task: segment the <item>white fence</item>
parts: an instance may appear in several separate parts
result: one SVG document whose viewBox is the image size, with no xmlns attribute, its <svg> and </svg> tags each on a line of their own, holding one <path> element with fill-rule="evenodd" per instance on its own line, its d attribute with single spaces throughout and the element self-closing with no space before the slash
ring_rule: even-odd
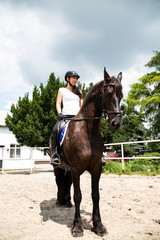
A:
<svg viewBox="0 0 160 240">
<path fill-rule="evenodd" d="M 32 170 L 35 166 L 35 162 L 37 161 L 40 162 L 49 162 L 50 160 L 50 158 L 46 150 L 49 148 L 47 147 L 38 147 L 34 148 L 26 147 L 19 147 L 7 148 L 4 147 L 0 148 L 0 157 L 2 173 L 4 173 L 4 170 L 21 169 L 30 169 L 30 172 L 32 172 Z"/>
<path fill-rule="evenodd" d="M 8 148 L 2 147 L 0 149 L 0 160 L 1 164 L 0 168 L 2 169 L 2 174 L 4 170 L 19 169 L 30 169 L 30 173 L 35 166 L 35 161 L 42 162 L 49 162 L 50 158 L 46 151 L 49 147 L 38 147 L 34 148 L 24 147 Z M 121 147 L 121 152 L 122 156 L 120 157 L 114 157 L 111 159 L 118 159 L 122 161 L 122 167 L 124 171 L 124 160 L 129 158 L 130 160 L 137 159 L 160 159 L 160 157 L 139 157 L 141 156 L 135 157 L 124 157 L 124 145 L 129 144 L 145 143 L 154 142 L 160 142 L 160 139 L 156 140 L 143 141 L 131 142 L 124 142 L 116 143 L 104 144 L 105 147 L 109 146 L 120 145 Z"/>
<path fill-rule="evenodd" d="M 150 140 L 144 141 L 128 142 L 113 143 L 109 144 L 104 144 L 105 147 L 109 146 L 120 145 L 121 147 L 121 152 L 122 156 L 120 157 L 114 157 L 111 159 L 118 159 L 122 161 L 122 168 L 124 171 L 124 160 L 129 158 L 130 160 L 133 159 L 160 159 L 160 157 L 142 157 L 144 156 L 140 157 L 141 156 L 135 157 L 124 157 L 124 145 L 131 144 L 143 143 L 156 142 L 160 142 L 160 139 L 156 139 L 158 140 Z"/>
</svg>

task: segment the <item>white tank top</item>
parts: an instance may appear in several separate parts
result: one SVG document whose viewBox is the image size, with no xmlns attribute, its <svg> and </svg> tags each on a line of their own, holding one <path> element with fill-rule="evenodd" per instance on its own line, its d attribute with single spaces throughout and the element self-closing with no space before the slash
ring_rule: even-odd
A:
<svg viewBox="0 0 160 240">
<path fill-rule="evenodd" d="M 63 96 L 62 100 L 63 104 L 63 108 L 62 113 L 65 115 L 76 115 L 78 112 L 80 108 L 80 100 L 79 96 L 70 91 L 66 88 L 61 88 L 58 90 L 60 90 Z"/>
</svg>

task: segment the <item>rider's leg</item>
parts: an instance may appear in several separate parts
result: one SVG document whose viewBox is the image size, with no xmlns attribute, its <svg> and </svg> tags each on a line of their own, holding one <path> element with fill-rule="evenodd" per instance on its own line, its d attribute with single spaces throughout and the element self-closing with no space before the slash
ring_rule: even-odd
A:
<svg viewBox="0 0 160 240">
<path fill-rule="evenodd" d="M 50 142 L 52 153 L 52 154 L 50 162 L 53 166 L 59 166 L 61 163 L 59 155 L 57 151 L 57 144 L 58 146 L 57 139 L 58 131 L 58 127 L 59 121 L 54 127 L 52 132 L 50 141 L 52 142 Z"/>
</svg>

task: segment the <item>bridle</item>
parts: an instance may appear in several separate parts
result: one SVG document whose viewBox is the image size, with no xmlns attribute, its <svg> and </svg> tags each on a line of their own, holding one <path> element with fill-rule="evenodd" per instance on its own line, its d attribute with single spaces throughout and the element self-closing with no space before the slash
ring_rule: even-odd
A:
<svg viewBox="0 0 160 240">
<path fill-rule="evenodd" d="M 105 92 L 105 88 L 108 86 L 115 86 L 115 83 L 107 83 L 102 86 L 104 87 L 101 87 L 101 95 L 100 95 L 102 99 L 102 110 L 103 116 L 98 117 L 84 118 L 75 118 L 75 119 L 73 118 L 69 120 L 76 121 L 92 120 L 98 120 L 102 118 L 103 117 L 105 117 L 106 120 L 109 116 L 109 115 L 113 115 L 115 114 L 119 117 L 121 116 L 121 112 L 119 111 L 108 111 L 107 109 L 106 100 L 105 102 L 105 97 L 106 93 Z"/>
<path fill-rule="evenodd" d="M 106 85 L 105 83 L 101 89 L 102 95 L 101 94 L 102 98 L 102 110 L 103 108 L 102 113 L 104 114 L 105 118 L 110 115 L 116 114 L 121 116 L 121 112 L 119 111 L 108 111 L 107 109 L 107 105 L 105 99 L 105 95 L 106 95 L 105 91 L 105 87 L 110 86 L 115 86 L 115 83 L 106 83 Z"/>
</svg>

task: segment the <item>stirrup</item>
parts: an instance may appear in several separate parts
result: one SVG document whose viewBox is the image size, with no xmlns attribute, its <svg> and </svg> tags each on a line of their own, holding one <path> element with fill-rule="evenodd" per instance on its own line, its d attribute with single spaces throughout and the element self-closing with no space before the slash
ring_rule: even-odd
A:
<svg viewBox="0 0 160 240">
<path fill-rule="evenodd" d="M 61 165 L 61 161 L 59 156 L 57 152 L 53 154 L 50 160 L 50 164 L 56 167 L 57 166 Z"/>
</svg>

